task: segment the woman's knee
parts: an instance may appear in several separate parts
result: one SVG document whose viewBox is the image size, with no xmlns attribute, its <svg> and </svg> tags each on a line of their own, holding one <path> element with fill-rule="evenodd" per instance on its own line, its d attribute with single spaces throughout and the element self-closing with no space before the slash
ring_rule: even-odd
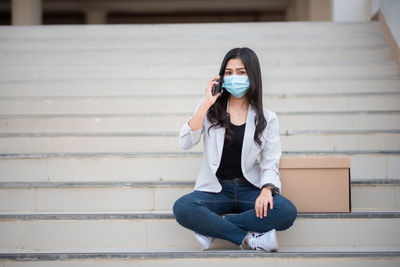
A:
<svg viewBox="0 0 400 267">
<path fill-rule="evenodd" d="M 297 209 L 295 205 L 289 200 L 288 199 L 287 210 L 286 210 L 288 221 L 288 228 L 293 225 L 294 222 L 297 217 Z"/>
<path fill-rule="evenodd" d="M 188 215 L 190 214 L 193 209 L 193 207 L 194 201 L 187 195 L 185 195 L 183 196 L 177 200 L 175 202 L 173 206 L 173 213 L 178 223 L 183 223 L 183 222 Z"/>
<path fill-rule="evenodd" d="M 295 205 L 289 200 L 285 198 L 283 198 L 283 201 L 281 201 L 280 209 L 281 213 L 280 215 L 282 219 L 282 228 L 278 230 L 285 230 L 292 226 L 294 222 L 297 217 L 297 209 Z"/>
<path fill-rule="evenodd" d="M 174 204 L 173 207 L 173 213 L 177 221 L 178 220 L 179 220 L 184 213 L 185 205 L 185 201 L 182 196 L 181 198 L 177 199 Z"/>
</svg>

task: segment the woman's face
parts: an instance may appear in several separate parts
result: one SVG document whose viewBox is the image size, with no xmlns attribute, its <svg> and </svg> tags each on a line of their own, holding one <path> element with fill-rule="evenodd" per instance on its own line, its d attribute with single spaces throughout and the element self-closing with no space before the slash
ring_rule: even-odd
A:
<svg viewBox="0 0 400 267">
<path fill-rule="evenodd" d="M 231 58 L 227 63 L 225 70 L 224 76 L 237 75 L 243 75 L 247 76 L 247 73 L 244 65 L 241 59 L 239 58 Z"/>
</svg>

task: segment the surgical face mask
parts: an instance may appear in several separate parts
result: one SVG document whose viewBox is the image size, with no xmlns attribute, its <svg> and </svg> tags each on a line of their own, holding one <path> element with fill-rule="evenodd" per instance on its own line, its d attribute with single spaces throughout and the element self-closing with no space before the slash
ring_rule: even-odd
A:
<svg viewBox="0 0 400 267">
<path fill-rule="evenodd" d="M 224 81 L 222 85 L 223 89 L 224 88 L 231 94 L 236 98 L 241 98 L 247 91 L 250 85 L 249 81 L 248 76 L 242 75 L 231 75 L 227 76 L 224 76 Z"/>
</svg>

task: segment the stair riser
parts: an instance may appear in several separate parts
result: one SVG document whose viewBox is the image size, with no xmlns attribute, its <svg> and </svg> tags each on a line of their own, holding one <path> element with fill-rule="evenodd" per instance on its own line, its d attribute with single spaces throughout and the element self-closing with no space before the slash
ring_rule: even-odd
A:
<svg viewBox="0 0 400 267">
<path fill-rule="evenodd" d="M 183 96 L 179 97 L 150 97 L 108 98 L 104 97 L 100 98 L 87 97 L 77 98 L 40 98 L 36 99 L 24 98 L 19 99 L 7 98 L 0 99 L 0 114 L 77 114 L 88 113 L 92 114 L 101 113 L 113 114 L 128 113 L 143 114 L 166 113 L 180 113 L 191 114 L 200 100 L 200 96 Z M 342 112 L 347 111 L 387 111 L 398 110 L 400 105 L 400 95 L 369 95 L 367 96 L 309 97 L 263 97 L 263 103 L 264 107 L 275 112 L 327 112 L 338 111 Z"/>
<path fill-rule="evenodd" d="M 195 68 L 189 64 L 172 66 L 166 65 L 149 65 L 148 59 L 144 60 L 148 63 L 143 66 L 138 66 L 131 63 L 130 66 L 122 65 L 104 65 L 102 66 L 94 64 L 86 65 L 75 65 L 59 66 L 45 65 L 41 67 L 36 66 L 6 67 L 1 70 L 0 81 L 17 80 L 48 79 L 66 79 L 70 80 L 79 79 L 101 79 L 105 77 L 109 79 L 144 79 L 155 78 L 159 79 L 176 78 L 184 77 L 189 78 L 201 78 L 210 79 L 218 74 L 220 65 L 220 58 L 207 62 L 207 65 L 200 65 Z M 323 65 L 317 66 L 263 66 L 263 77 L 267 78 L 298 77 L 306 78 L 325 77 L 338 77 L 343 78 L 363 76 L 397 75 L 397 68 L 395 64 L 376 64 L 372 65 L 351 65 L 327 66 Z"/>
<path fill-rule="evenodd" d="M 170 186 L 156 187 L 158 186 L 108 187 L 90 188 L 89 186 L 84 188 L 70 188 L 66 187 L 60 188 L 0 188 L 0 212 L 5 213 L 45 213 L 49 212 L 53 213 L 66 212 L 72 213 L 79 212 L 132 212 L 165 211 L 172 212 L 173 203 L 180 197 L 192 191 L 193 185 L 186 186 Z M 400 211 L 400 184 L 395 185 L 352 185 L 351 190 L 351 199 L 352 211 Z M 285 195 L 284 187 L 282 194 Z"/>
<path fill-rule="evenodd" d="M 188 114 L 177 115 L 131 116 L 98 116 L 94 115 L 89 117 L 82 115 L 66 117 L 61 116 L 57 117 L 21 117 L 0 117 L 0 133 L 103 133 L 124 133 L 128 132 L 141 133 L 162 133 L 169 132 L 173 133 L 177 132 L 188 119 L 190 115 Z M 361 114 L 339 115 L 278 115 L 281 135 L 289 131 L 337 131 L 344 130 L 348 131 L 359 130 L 377 130 L 375 131 L 400 129 L 400 114 Z M 157 125 L 156 130 L 153 125 Z"/>
<path fill-rule="evenodd" d="M 183 267 L 188 266 L 197 267 L 201 267 L 205 265 L 215 266 L 223 264 L 226 264 L 232 267 L 242 267 L 246 265 L 250 265 L 254 267 L 274 266 L 279 267 L 318 267 L 322 266 L 351 267 L 373 267 L 377 266 L 386 267 L 398 267 L 400 262 L 399 257 L 387 258 L 377 258 L 373 257 L 357 258 L 331 258 L 327 257 L 310 259 L 300 257 L 284 259 L 284 258 L 233 258 L 227 257 L 227 258 L 173 259 L 97 259 L 81 259 L 73 260 L 51 261 L 0 261 L 3 267 L 21 267 L 25 266 L 34 267 L 44 267 L 57 266 L 68 267 L 85 266 L 90 267 L 97 266 L 118 267 L 145 266 L 176 267 Z"/>
<path fill-rule="evenodd" d="M 351 199 L 352 211 L 400 211 L 400 184 L 396 185 L 352 185 L 351 190 Z"/>
<path fill-rule="evenodd" d="M 65 182 L 106 181 L 114 182 L 119 181 L 145 182 L 166 181 L 195 181 L 201 164 L 202 156 L 164 156 L 155 154 L 154 156 L 140 156 L 135 157 L 113 156 L 109 157 L 105 156 L 82 157 L 50 158 L 24 159 L 13 158 L 0 160 L 0 182 Z M 396 156 L 355 155 L 351 157 L 351 178 L 355 180 L 382 179 L 400 179 L 400 157 Z"/>
<path fill-rule="evenodd" d="M 139 40 L 143 37 L 151 38 L 153 40 L 157 40 L 170 39 L 174 37 L 182 38 L 182 36 L 195 36 L 200 39 L 204 37 L 208 38 L 217 37 L 221 38 L 227 36 L 232 37 L 232 24 L 228 23 L 222 23 L 218 24 L 210 23 L 200 24 L 182 24 L 177 28 L 175 24 L 157 25 L 121 25 L 116 27 L 113 25 L 74 26 L 53 27 L 49 26 L 31 27 L 20 27 L 16 28 L 4 26 L 0 29 L 0 36 L 7 36 L 7 40 L 18 39 L 61 38 L 65 39 L 72 38 L 93 38 L 99 38 L 99 35 L 110 39 L 125 38 L 135 38 Z M 338 24 L 326 23 L 312 23 L 308 22 L 300 23 L 261 23 L 238 23 L 234 25 L 235 36 L 258 35 L 299 35 L 299 33 L 307 33 L 307 35 L 320 34 L 324 34 L 371 33 L 375 34 L 379 32 L 379 25 L 377 22 L 373 23 L 343 23 Z"/>
<path fill-rule="evenodd" d="M 172 211 L 172 206 L 176 199 L 193 190 L 193 185 L 191 188 L 185 187 L 163 188 L 140 187 L 136 188 L 82 188 L 34 189 L 8 189 L 0 188 L 0 212 L 5 212 L 9 213 L 20 212 L 38 213 L 43 212 L 108 212 L 112 211 L 117 212 L 121 211 L 125 212 L 140 211 Z"/>
<path fill-rule="evenodd" d="M 155 220 L 62 220 L 0 221 L 0 231 L 2 238 L 0 242 L 0 250 L 19 249 L 17 250 L 82 249 L 121 249 L 125 250 L 142 249 L 170 249 L 179 248 L 183 250 L 198 249 L 198 245 L 193 236 L 192 232 L 180 226 L 173 219 L 159 219 Z M 281 251 L 395 251 L 400 249 L 400 219 L 320 219 L 298 218 L 289 230 L 277 233 Z M 236 246 L 225 241 L 218 240 L 212 248 L 235 248 Z M 377 229 L 385 229 L 385 231 L 377 231 Z"/>
<path fill-rule="evenodd" d="M 204 54 L 193 53 L 189 56 L 187 51 L 153 52 L 149 53 L 146 51 L 115 51 L 122 48 L 110 48 L 105 51 L 93 51 L 94 48 L 90 47 L 90 51 L 71 50 L 50 52 L 49 50 L 41 51 L 15 53 L 6 52 L 2 54 L 0 49 L 0 56 L 2 60 L 0 66 L 57 65 L 61 63 L 66 65 L 109 64 L 136 64 L 141 63 L 146 64 L 189 64 L 196 62 L 196 70 L 202 64 L 212 65 L 221 63 L 223 56 L 232 48 L 232 44 L 222 49 L 216 49 Z M 257 53 L 264 71 L 270 72 L 270 76 L 282 75 L 279 69 L 273 68 L 270 64 L 284 61 L 289 62 L 299 61 L 316 62 L 335 63 L 339 64 L 354 61 L 365 63 L 357 68 L 343 65 L 343 69 L 349 69 L 356 72 L 353 75 L 361 74 L 368 70 L 373 71 L 377 71 L 376 76 L 380 73 L 385 73 L 384 69 L 374 68 L 373 62 L 370 63 L 367 61 L 386 60 L 390 62 L 390 52 L 386 47 L 378 48 L 360 48 L 356 50 L 352 47 L 335 47 L 319 48 L 314 46 L 302 48 L 296 48 L 294 49 L 281 47 L 268 50 L 254 47 L 250 44 L 246 44 L 247 47 L 252 47 Z M 307 71 L 316 71 L 315 66 L 313 69 L 305 65 L 298 68 L 301 73 L 307 73 Z M 328 66 L 322 65 L 321 72 L 327 76 L 330 69 L 325 70 Z M 286 68 L 287 76 L 294 75 L 290 68 Z M 340 70 L 332 68 L 335 73 L 344 75 L 345 71 L 340 72 Z M 326 49 L 331 49 L 332 53 L 326 53 Z M 365 67 L 363 65 L 367 63 Z"/>
<path fill-rule="evenodd" d="M 134 79 L 128 80 L 98 80 L 88 81 L 84 79 L 67 82 L 63 81 L 46 81 L 10 82 L 0 82 L 1 86 L 1 96 L 10 97 L 20 96 L 25 97 L 35 96 L 36 97 L 45 96 L 88 96 L 92 95 L 103 96 L 115 96 L 122 95 L 126 96 L 159 95 L 193 95 L 201 97 L 207 84 L 207 77 L 196 79 L 172 79 L 158 80 L 144 79 L 140 80 Z M 395 79 L 379 80 L 317 80 L 290 80 L 286 79 L 278 80 L 271 80 L 263 79 L 263 90 L 265 94 L 276 94 L 280 95 L 289 94 L 346 94 L 353 93 L 400 92 L 400 80 Z M 324 88 L 323 92 L 320 88 Z"/>
<path fill-rule="evenodd" d="M 320 47 L 328 47 L 345 48 L 355 46 L 381 46 L 386 45 L 383 36 L 379 33 L 369 36 L 355 35 L 327 36 L 324 38 L 319 38 L 315 36 L 307 38 L 302 37 L 280 36 L 273 37 L 251 36 L 236 36 L 234 43 L 227 43 L 227 38 L 220 40 L 212 39 L 211 43 L 206 36 L 202 39 L 194 38 L 182 38 L 179 41 L 166 39 L 162 41 L 162 45 L 163 49 L 186 49 L 189 47 L 193 49 L 209 48 L 215 51 L 231 49 L 233 44 L 239 47 L 247 46 L 257 50 L 264 50 L 267 48 L 281 48 Z M 160 47 L 159 43 L 152 40 L 140 40 L 136 38 L 126 39 L 118 39 L 110 40 L 105 38 L 99 42 L 99 39 L 75 40 L 68 41 L 54 39 L 50 39 L 12 40 L 5 40 L 0 43 L 0 50 L 14 51 L 17 50 L 26 51 L 39 50 L 34 52 L 43 52 L 41 50 L 83 50 L 110 49 L 114 50 L 125 49 L 154 49 L 157 51 Z"/>
<path fill-rule="evenodd" d="M 123 152 L 127 153 L 134 152 L 146 153 L 151 152 L 181 152 L 182 150 L 178 144 L 178 137 L 176 133 L 176 136 L 163 136 L 105 137 L 41 137 L 4 137 L 0 138 L 0 149 L 1 153 L 103 153 L 110 152 L 114 153 Z M 312 151 L 324 151 L 328 152 L 339 151 L 372 151 L 400 151 L 400 134 L 368 134 L 364 135 L 350 134 L 334 134 L 330 135 L 318 134 L 300 134 L 291 136 L 281 136 L 282 150 L 286 152 L 296 152 L 300 151 L 306 153 Z M 198 152 L 203 151 L 203 143 L 201 139 L 199 143 L 189 151 Z"/>
</svg>

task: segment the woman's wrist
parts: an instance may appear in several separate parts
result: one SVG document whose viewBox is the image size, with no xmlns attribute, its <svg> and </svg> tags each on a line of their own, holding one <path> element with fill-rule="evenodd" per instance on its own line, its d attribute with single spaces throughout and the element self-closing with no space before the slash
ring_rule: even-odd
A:
<svg viewBox="0 0 400 267">
<path fill-rule="evenodd" d="M 209 108 L 205 103 L 204 99 L 203 101 L 200 105 L 196 113 L 188 123 L 189 127 L 194 131 L 200 130 L 202 126 L 207 113 Z"/>
<path fill-rule="evenodd" d="M 276 186 L 270 183 L 266 183 L 268 184 L 264 184 L 261 188 L 261 190 L 262 192 L 264 188 L 268 188 L 268 189 L 272 194 L 273 195 L 277 193 L 279 193 L 279 188 L 275 187 Z"/>
<path fill-rule="evenodd" d="M 267 192 L 271 194 L 272 196 L 272 187 L 270 186 L 266 186 L 262 188 L 261 191 L 262 193 L 266 193 Z"/>
<path fill-rule="evenodd" d="M 207 112 L 209 109 L 213 104 L 212 102 L 208 101 L 207 102 L 207 98 L 205 98 L 201 105 L 201 108 L 205 111 Z"/>
</svg>

